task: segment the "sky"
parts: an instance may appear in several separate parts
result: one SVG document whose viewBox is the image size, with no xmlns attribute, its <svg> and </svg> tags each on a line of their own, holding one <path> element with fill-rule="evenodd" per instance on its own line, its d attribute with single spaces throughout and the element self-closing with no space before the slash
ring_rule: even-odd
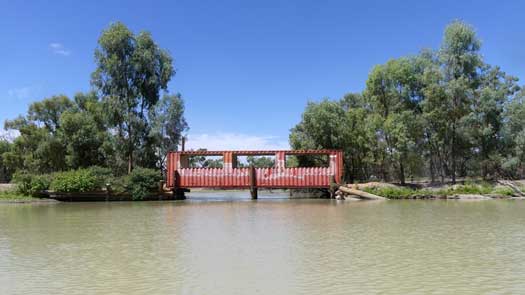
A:
<svg viewBox="0 0 525 295">
<path fill-rule="evenodd" d="M 346 93 L 363 91 L 368 74 L 373 66 L 398 57 L 416 54 L 423 48 L 439 48 L 445 26 L 457 18 L 474 26 L 483 43 L 481 51 L 487 63 L 500 66 L 504 71 L 525 81 L 525 21 L 523 17 L 525 1 L 306 1 L 227 1 L 177 1 L 0 1 L 0 122 L 26 113 L 29 103 L 57 94 L 72 96 L 77 92 L 91 90 L 90 77 L 95 68 L 94 53 L 101 31 L 117 20 L 123 22 L 134 32 L 149 31 L 159 46 L 169 51 L 173 57 L 176 74 L 169 84 L 169 92 L 182 94 L 186 108 L 185 115 L 190 127 L 187 144 L 189 148 L 228 149 L 287 149 L 289 130 L 298 123 L 307 102 L 325 98 L 338 99 Z"/>
</svg>

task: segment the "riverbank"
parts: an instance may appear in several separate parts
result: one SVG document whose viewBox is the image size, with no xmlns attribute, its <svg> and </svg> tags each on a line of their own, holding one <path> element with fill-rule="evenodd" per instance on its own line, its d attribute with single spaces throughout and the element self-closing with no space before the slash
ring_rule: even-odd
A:
<svg viewBox="0 0 525 295">
<path fill-rule="evenodd" d="M 7 203 L 53 203 L 58 202 L 58 201 L 50 199 L 38 198 L 21 194 L 15 192 L 7 191 L 4 191 L 0 192 L 0 204 Z"/>
<path fill-rule="evenodd" d="M 466 181 L 455 185 L 447 184 L 411 183 L 403 186 L 396 184 L 375 182 L 347 185 L 350 188 L 393 200 L 430 200 L 439 199 L 448 200 L 475 199 L 479 200 L 502 199 L 525 199 L 524 196 L 519 194 L 512 188 L 497 182 L 473 181 Z M 58 201 L 52 199 L 33 197 L 16 192 L 15 186 L 10 184 L 4 184 L 0 186 L 0 203 L 50 203 Z M 98 194 L 86 192 L 87 193 L 75 193 L 63 194 L 63 198 L 56 198 L 57 200 L 68 201 L 73 201 L 77 199 L 83 201 L 131 201 L 131 198 L 107 198 L 105 192 L 101 198 L 99 191 Z M 295 190 L 279 190 L 268 190 L 269 193 L 287 193 L 290 199 L 301 199 L 324 198 L 324 194 L 318 193 L 291 193 Z M 220 194 L 226 190 L 200 189 L 192 189 L 192 193 Z M 152 195 L 148 198 L 144 198 L 140 200 L 172 200 L 175 198 L 165 195 L 156 197 Z M 525 192 L 525 181 L 514 181 L 513 184 L 520 190 Z M 347 195 L 347 199 L 351 200 L 353 199 L 351 195 Z"/>
<path fill-rule="evenodd" d="M 377 182 L 349 185 L 349 187 L 389 199 L 521 199 L 524 197 L 521 191 L 525 191 L 525 186 L 523 181 L 516 181 L 511 184 L 514 187 L 498 182 L 476 181 L 467 181 L 457 184 L 440 184 L 422 183 L 403 185 L 405 186 L 389 183 L 379 183 Z"/>
</svg>

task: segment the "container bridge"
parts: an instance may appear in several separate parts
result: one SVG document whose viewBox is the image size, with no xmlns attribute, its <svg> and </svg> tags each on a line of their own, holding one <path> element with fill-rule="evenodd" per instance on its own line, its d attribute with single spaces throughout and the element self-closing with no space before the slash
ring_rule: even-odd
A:
<svg viewBox="0 0 525 295">
<path fill-rule="evenodd" d="M 257 188 L 291 189 L 296 188 L 330 188 L 331 184 L 341 184 L 343 169 L 343 152 L 339 150 L 269 150 L 247 151 L 230 151 L 183 151 L 169 152 L 167 158 L 167 173 L 166 186 L 174 192 L 180 198 L 184 198 L 184 192 L 192 188 L 241 189 L 250 189 L 252 198 L 257 199 Z M 286 156 L 327 156 L 327 165 L 323 167 L 287 167 Z M 275 159 L 273 167 L 262 168 L 251 166 L 245 167 L 237 159 L 242 156 L 271 156 Z M 192 157 L 217 156 L 222 158 L 223 168 L 214 168 L 204 167 L 194 168 L 190 165 Z"/>
</svg>

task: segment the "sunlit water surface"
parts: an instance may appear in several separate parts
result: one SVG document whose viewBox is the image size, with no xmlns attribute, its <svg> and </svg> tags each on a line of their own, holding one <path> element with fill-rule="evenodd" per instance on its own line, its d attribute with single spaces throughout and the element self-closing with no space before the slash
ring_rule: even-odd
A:
<svg viewBox="0 0 525 295">
<path fill-rule="evenodd" d="M 480 201 L 476 202 L 444 201 L 345 202 L 329 200 L 289 200 L 280 194 L 263 195 L 257 202 L 247 199 L 249 192 L 222 192 L 218 193 L 192 193 L 186 201 L 164 202 L 67 203 L 36 205 L 0 204 L 0 294 L 332 294 L 525 294 L 525 201 Z"/>
</svg>

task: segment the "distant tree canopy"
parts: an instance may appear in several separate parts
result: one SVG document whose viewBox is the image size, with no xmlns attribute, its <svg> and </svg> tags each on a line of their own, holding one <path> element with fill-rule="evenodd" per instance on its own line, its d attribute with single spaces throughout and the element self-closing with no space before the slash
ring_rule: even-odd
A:
<svg viewBox="0 0 525 295">
<path fill-rule="evenodd" d="M 163 169 L 167 150 L 176 150 L 182 135 L 188 128 L 184 115 L 184 102 L 179 94 L 174 95 L 167 93 L 167 84 L 174 73 L 171 56 L 156 45 L 149 33 L 143 32 L 135 36 L 122 23 L 115 23 L 102 33 L 95 54 L 97 68 L 92 75 L 93 92 L 75 94 L 73 99 L 63 95 L 53 96 L 31 104 L 26 115 L 5 122 L 4 129 L 15 130 L 20 134 L 12 141 L 0 140 L 1 175 L 4 180 L 9 180 L 14 171 L 28 171 L 32 173 L 46 173 L 95 166 L 110 167 L 115 175 L 129 173 L 134 166 Z"/>
<path fill-rule="evenodd" d="M 449 179 L 455 182 L 457 177 L 478 176 L 485 178 L 525 176 L 525 110 L 524 101 L 525 93 L 517 84 L 518 79 L 508 75 L 498 67 L 486 64 L 479 52 L 481 44 L 472 27 L 460 21 L 455 21 L 446 28 L 440 50 L 424 50 L 418 55 L 393 59 L 384 64 L 375 66 L 370 72 L 364 92 L 349 94 L 338 101 L 324 100 L 318 103 L 309 102 L 303 114 L 301 122 L 291 129 L 290 144 L 294 149 L 337 148 L 345 151 L 345 177 L 347 181 L 361 181 L 373 179 L 405 182 L 407 177 L 429 177 L 432 181 Z"/>
</svg>

